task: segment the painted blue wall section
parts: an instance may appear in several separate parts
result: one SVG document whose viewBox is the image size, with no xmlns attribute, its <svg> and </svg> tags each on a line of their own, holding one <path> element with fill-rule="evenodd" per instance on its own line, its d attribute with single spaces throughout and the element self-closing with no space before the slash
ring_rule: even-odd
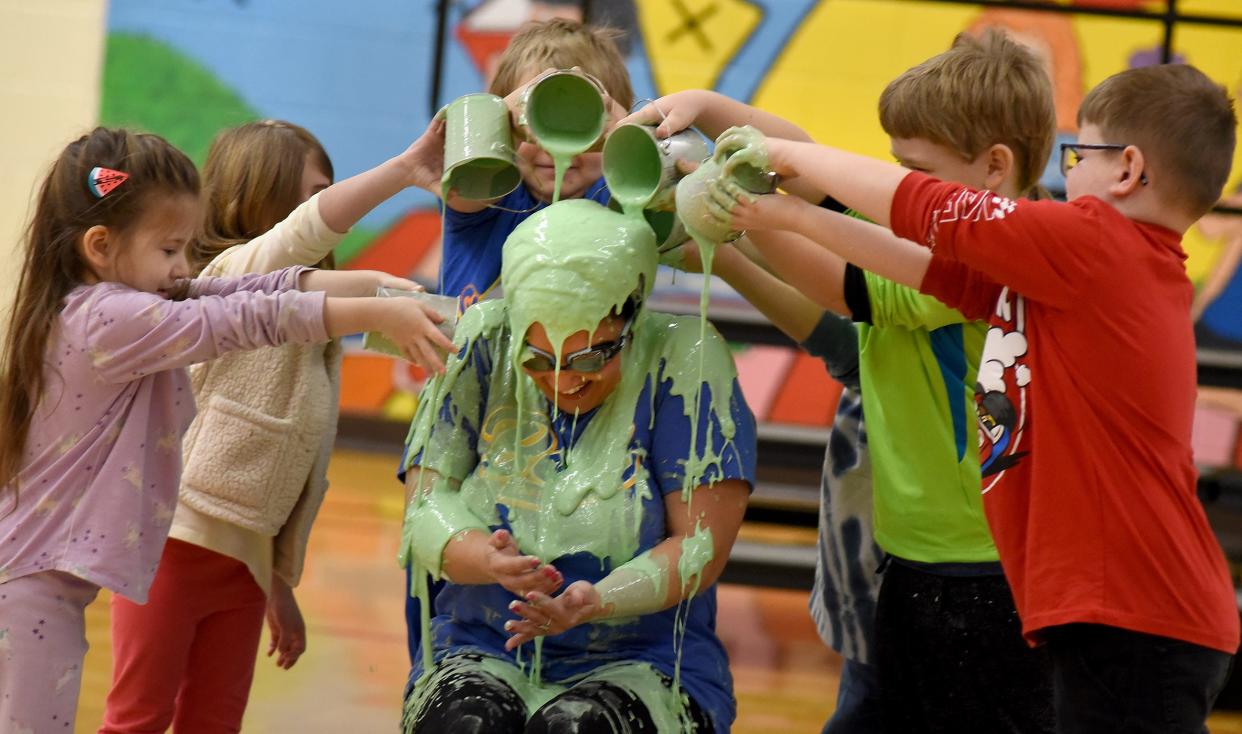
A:
<svg viewBox="0 0 1242 734">
<path fill-rule="evenodd" d="M 434 3 L 403 0 L 354 0 L 349 3 L 281 0 L 111 0 L 108 30 L 143 34 L 166 43 L 214 73 L 264 116 L 285 119 L 305 126 L 321 139 L 332 157 L 338 177 L 346 177 L 373 166 L 404 149 L 427 124 L 435 27 Z M 420 192 L 406 192 L 376 209 L 363 224 L 381 228 L 413 206 L 431 206 L 432 196 Z"/>
</svg>

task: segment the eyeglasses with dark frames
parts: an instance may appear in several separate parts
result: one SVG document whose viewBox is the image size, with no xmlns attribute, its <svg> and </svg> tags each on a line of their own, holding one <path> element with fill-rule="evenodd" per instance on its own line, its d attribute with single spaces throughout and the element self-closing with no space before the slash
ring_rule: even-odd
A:
<svg viewBox="0 0 1242 734">
<path fill-rule="evenodd" d="M 1060 146 L 1060 171 L 1063 177 L 1068 175 L 1068 172 L 1080 163 L 1083 157 L 1080 151 L 1087 150 L 1097 150 L 1124 151 L 1130 145 L 1122 144 L 1063 143 Z M 1147 176 L 1143 172 L 1140 176 L 1140 182 L 1144 185 L 1148 184 Z"/>
<path fill-rule="evenodd" d="M 624 323 L 619 337 L 615 340 L 593 345 L 566 355 L 564 363 L 559 367 L 563 371 L 574 371 L 584 373 L 593 373 L 601 371 L 614 357 L 622 351 L 627 343 L 634 317 L 632 314 Z M 521 363 L 524 368 L 533 372 L 555 371 L 557 365 L 555 355 L 526 343 L 525 348 L 529 354 Z"/>
</svg>

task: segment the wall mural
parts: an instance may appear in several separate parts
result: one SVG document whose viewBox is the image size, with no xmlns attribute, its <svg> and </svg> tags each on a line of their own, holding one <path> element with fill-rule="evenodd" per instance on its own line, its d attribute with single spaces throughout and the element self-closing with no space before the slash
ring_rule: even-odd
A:
<svg viewBox="0 0 1242 734">
<path fill-rule="evenodd" d="M 461 94 L 482 89 L 510 35 L 526 19 L 562 15 L 582 17 L 582 3 L 572 1 L 482 0 L 450 3 L 439 96 L 432 101 L 437 21 L 435 3 L 403 0 L 355 0 L 346 11 L 340 3 L 297 0 L 112 0 L 109 7 L 101 123 L 133 125 L 163 134 L 201 163 L 216 131 L 255 118 L 282 118 L 304 125 L 322 139 L 342 177 L 368 168 L 403 149 L 423 128 L 436 108 Z M 1074 113 L 1085 91 L 1117 70 L 1160 61 L 1164 28 L 1155 21 L 904 0 L 594 0 L 586 4 L 593 18 L 624 29 L 628 64 L 638 99 L 690 87 L 711 87 L 797 121 L 819 140 L 880 157 L 888 157 L 888 142 L 877 122 L 875 102 L 887 82 L 908 67 L 946 48 L 957 33 L 1000 24 L 1041 54 L 1054 81 L 1060 138 L 1070 140 L 1076 133 Z M 1185 239 L 1190 276 L 1200 288 L 1195 308 L 1200 346 L 1225 359 L 1242 359 L 1242 216 L 1212 215 L 1204 219 Z M 421 192 L 406 192 L 373 211 L 337 250 L 344 267 L 384 269 L 434 283 L 438 266 L 439 217 L 434 199 Z M 738 344 L 737 356 L 743 389 L 761 421 L 822 428 L 829 425 L 838 389 L 816 361 L 788 348 Z M 409 420 L 422 377 L 416 369 L 351 344 L 347 355 L 342 399 L 344 411 Z M 1242 392 L 1204 387 L 1196 424 L 1196 459 L 1206 467 L 1242 467 Z M 1174 37 L 1174 53 L 1242 96 L 1242 28 L 1182 23 Z M 697 304 L 698 277 L 665 273 L 658 294 L 666 304 Z M 1181 0 L 1178 11 L 1241 18 L 1242 8 L 1232 0 Z M 1163 3 L 1144 0 L 1077 0 L 1066 4 L 1097 8 L 1163 10 Z M 746 306 L 722 283 L 713 304 L 723 314 L 745 312 Z M 1242 208 L 1242 155 L 1239 150 L 1226 204 Z M 1054 191 L 1063 185 L 1053 166 L 1042 182 Z"/>
</svg>

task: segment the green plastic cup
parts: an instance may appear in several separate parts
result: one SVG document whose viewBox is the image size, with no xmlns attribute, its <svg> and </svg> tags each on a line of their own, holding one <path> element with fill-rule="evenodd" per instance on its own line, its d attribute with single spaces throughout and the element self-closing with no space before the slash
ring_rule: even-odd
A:
<svg viewBox="0 0 1242 734">
<path fill-rule="evenodd" d="M 695 131 L 686 129 L 664 139 L 657 139 L 653 126 L 632 124 L 619 125 L 608 135 L 603 148 L 603 173 L 611 193 L 624 206 L 636 206 L 659 210 L 671 210 L 675 206 L 674 197 L 676 183 L 682 176 L 676 165 L 682 160 L 700 163 L 710 155 L 707 141 Z"/>
<path fill-rule="evenodd" d="M 478 93 L 462 96 L 445 107 L 445 149 L 442 188 L 445 192 L 451 190 L 464 199 L 482 200 L 499 198 L 513 191 L 521 182 L 521 175 L 517 167 L 513 144 L 509 110 L 503 99 L 493 94 Z"/>
<path fill-rule="evenodd" d="M 603 93 L 598 83 L 588 76 L 573 70 L 563 70 L 549 73 L 528 86 L 522 97 L 520 123 L 540 146 L 553 155 L 574 156 L 591 149 L 600 139 L 606 129 L 607 119 Z"/>
</svg>

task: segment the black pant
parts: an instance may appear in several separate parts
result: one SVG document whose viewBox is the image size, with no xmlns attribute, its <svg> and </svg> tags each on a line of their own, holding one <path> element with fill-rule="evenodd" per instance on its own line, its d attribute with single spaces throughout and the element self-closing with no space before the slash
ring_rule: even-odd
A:
<svg viewBox="0 0 1242 734">
<path fill-rule="evenodd" d="M 411 732 L 434 734 L 660 734 L 647 708 L 635 694 L 621 686 L 600 681 L 586 681 L 553 698 L 528 717 L 527 705 L 509 685 L 487 672 L 466 664 L 442 677 L 416 715 Z M 693 700 L 687 697 L 689 714 L 697 734 L 711 734 L 714 729 L 704 713 Z M 481 660 L 480 656 L 467 654 L 450 657 L 454 663 Z M 664 684 L 671 688 L 672 680 L 661 674 Z"/>
<path fill-rule="evenodd" d="M 888 564 L 880 589 L 876 617 L 877 662 L 885 731 L 891 734 L 1040 732 L 1051 734 L 1054 730 L 1050 661 L 1043 649 L 1032 649 L 1025 643 L 1009 587 L 1002 575 L 939 575 L 895 561 Z"/>
<path fill-rule="evenodd" d="M 1060 734 L 1111 732 L 1166 734 L 1198 734 L 1205 731 L 1205 721 L 1232 665 L 1232 655 L 1182 641 L 1102 625 L 1074 624 L 1048 628 L 1043 633 L 1052 660 L 1057 721 Z"/>
</svg>

